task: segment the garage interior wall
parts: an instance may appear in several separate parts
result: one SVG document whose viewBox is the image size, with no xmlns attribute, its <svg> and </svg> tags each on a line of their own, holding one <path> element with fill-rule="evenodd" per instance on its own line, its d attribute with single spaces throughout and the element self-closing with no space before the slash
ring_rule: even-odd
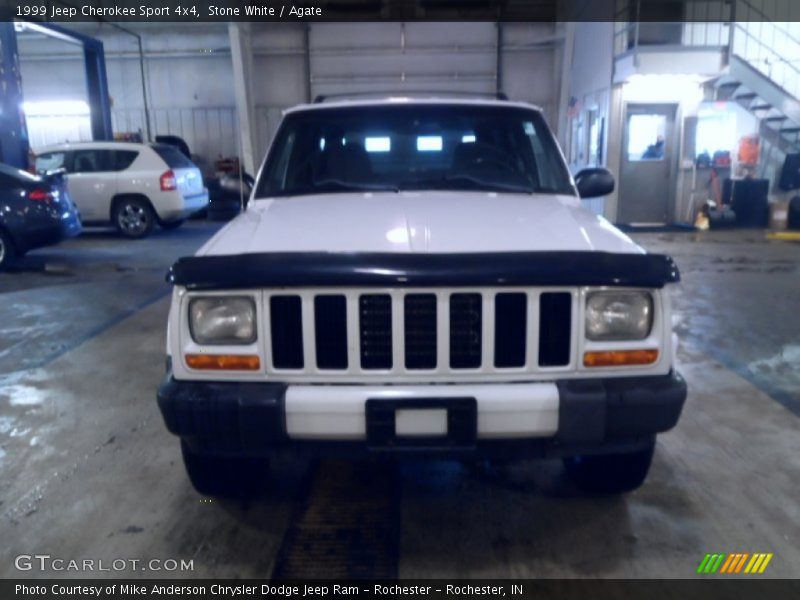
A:
<svg viewBox="0 0 800 600">
<path fill-rule="evenodd" d="M 226 25 L 213 24 L 171 28 L 164 22 L 151 25 L 131 24 L 142 37 L 145 59 L 145 77 L 152 135 L 171 134 L 183 136 L 193 152 L 207 160 L 237 154 L 236 115 L 232 87 L 230 50 Z M 65 101 L 86 101 L 86 85 L 81 48 L 37 33 L 22 32 L 18 36 L 25 103 L 46 103 L 54 108 Z M 115 133 L 146 131 L 139 56 L 135 38 L 108 25 L 79 23 L 69 27 L 102 41 L 105 49 L 113 128 Z M 33 150 L 46 144 L 90 139 L 88 119 L 64 118 L 52 113 L 49 117 L 27 115 Z"/>
<path fill-rule="evenodd" d="M 252 146 L 256 164 L 264 156 L 284 109 L 319 95 L 358 92 L 427 91 L 493 94 L 500 87 L 511 99 L 529 101 L 542 107 L 554 131 L 557 127 L 564 25 L 549 23 L 399 23 L 247 24 L 252 68 L 250 73 Z M 185 138 L 193 152 L 210 162 L 219 156 L 239 155 L 237 107 L 229 27 L 224 24 L 201 24 L 178 29 L 157 23 L 127 25 L 142 35 L 145 57 L 145 76 L 152 134 L 175 134 Z M 85 100 L 86 88 L 80 48 L 27 31 L 19 35 L 25 102 Z M 115 133 L 145 131 L 139 58 L 135 38 L 106 24 L 75 24 L 80 31 L 104 42 Z M 29 116 L 32 146 L 90 138 L 88 132 L 75 117 L 61 121 L 73 128 L 65 131 L 52 118 L 46 123 Z"/>
</svg>

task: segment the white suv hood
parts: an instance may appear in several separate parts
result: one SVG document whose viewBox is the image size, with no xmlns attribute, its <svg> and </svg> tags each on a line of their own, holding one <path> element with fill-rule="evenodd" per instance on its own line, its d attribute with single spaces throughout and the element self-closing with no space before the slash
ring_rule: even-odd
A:
<svg viewBox="0 0 800 600">
<path fill-rule="evenodd" d="M 247 211 L 229 223 L 198 251 L 197 255 L 220 255 L 267 252 L 393 252 L 470 253 L 526 251 L 603 251 L 621 253 L 644 253 L 642 249 L 604 219 L 582 209 L 578 199 L 570 196 L 509 194 L 478 192 L 423 192 L 342 193 L 257 200 L 251 202 Z"/>
</svg>

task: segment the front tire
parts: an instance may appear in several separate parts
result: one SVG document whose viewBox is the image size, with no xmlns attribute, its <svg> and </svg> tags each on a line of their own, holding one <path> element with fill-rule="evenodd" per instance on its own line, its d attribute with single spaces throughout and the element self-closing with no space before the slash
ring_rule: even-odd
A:
<svg viewBox="0 0 800 600">
<path fill-rule="evenodd" d="M 1 228 L 0 230 L 0 271 L 5 270 L 11 263 L 14 259 L 16 255 L 15 247 L 9 235 L 5 233 Z"/>
<path fill-rule="evenodd" d="M 651 464 L 655 446 L 654 440 L 647 448 L 636 452 L 612 454 L 568 457 L 564 459 L 564 464 L 568 477 L 582 490 L 590 493 L 613 494 L 628 492 L 636 489 L 642 485 L 648 474 Z"/>
<path fill-rule="evenodd" d="M 183 459 L 187 474 L 195 490 L 201 494 L 212 497 L 245 499 L 256 496 L 261 488 L 261 483 L 268 467 L 267 459 L 234 457 L 221 457 L 202 454 L 192 450 L 188 444 L 182 440 L 181 445 Z"/>
<path fill-rule="evenodd" d="M 156 216 L 151 206 L 146 200 L 134 197 L 132 198 L 124 198 L 117 200 L 114 206 L 112 217 L 114 224 L 119 232 L 124 236 L 131 239 L 139 239 L 148 236 L 152 231 L 156 222 Z"/>
</svg>

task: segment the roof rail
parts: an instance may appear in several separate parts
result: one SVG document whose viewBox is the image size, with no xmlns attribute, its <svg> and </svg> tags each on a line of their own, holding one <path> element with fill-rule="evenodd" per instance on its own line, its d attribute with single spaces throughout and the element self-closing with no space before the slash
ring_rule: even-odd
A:
<svg viewBox="0 0 800 600">
<path fill-rule="evenodd" d="M 320 94 L 314 97 L 313 104 L 320 104 L 330 100 L 338 99 L 380 97 L 396 95 L 399 96 L 425 96 L 429 97 L 446 96 L 469 98 L 481 97 L 488 98 L 492 98 L 503 101 L 509 101 L 508 96 L 503 92 L 465 92 L 441 90 L 376 90 L 374 91 L 354 92 L 327 94 Z"/>
</svg>

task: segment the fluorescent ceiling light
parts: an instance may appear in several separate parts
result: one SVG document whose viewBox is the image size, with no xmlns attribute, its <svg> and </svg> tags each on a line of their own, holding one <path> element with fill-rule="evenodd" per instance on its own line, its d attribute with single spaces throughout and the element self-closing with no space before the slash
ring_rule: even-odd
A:
<svg viewBox="0 0 800 600">
<path fill-rule="evenodd" d="M 437 152 L 442 151 L 443 145 L 443 141 L 441 136 L 419 136 L 417 139 L 417 150 L 421 152 Z"/>
<path fill-rule="evenodd" d="M 366 151 L 371 153 L 378 152 L 390 152 L 391 148 L 391 139 L 388 137 L 365 137 L 365 147 Z"/>
<path fill-rule="evenodd" d="M 678 102 L 688 104 L 697 104 L 703 100 L 702 83 L 705 78 L 697 75 L 675 74 L 635 74 L 623 85 L 623 96 L 626 101 L 631 102 Z"/>
</svg>

